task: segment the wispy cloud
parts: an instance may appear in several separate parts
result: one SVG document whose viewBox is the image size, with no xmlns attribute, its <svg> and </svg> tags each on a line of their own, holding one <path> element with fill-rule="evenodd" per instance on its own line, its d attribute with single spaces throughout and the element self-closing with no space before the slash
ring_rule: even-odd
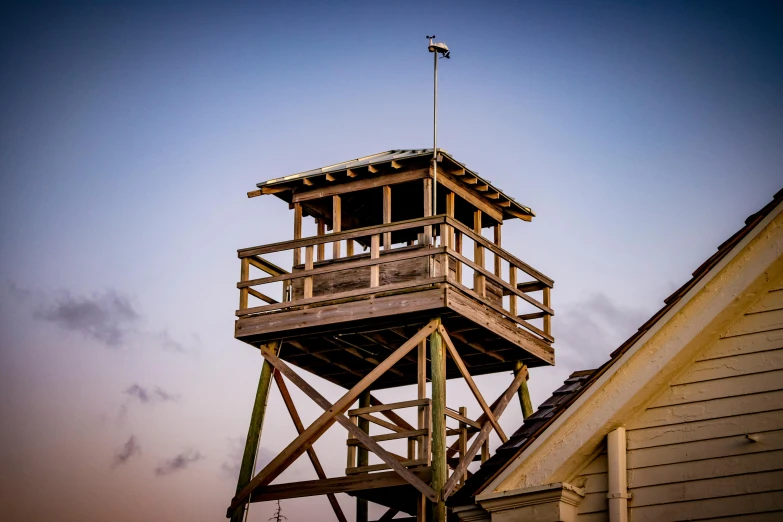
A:
<svg viewBox="0 0 783 522">
<path fill-rule="evenodd" d="M 228 445 L 228 450 L 226 458 L 220 467 L 222 473 L 231 480 L 236 481 L 239 475 L 242 460 L 246 441 L 246 436 L 240 436 L 236 437 L 231 437 L 227 439 Z M 264 468 L 277 455 L 270 450 L 262 446 L 258 448 L 258 453 L 256 459 L 256 471 Z M 299 474 L 298 463 L 291 466 L 295 473 Z"/>
<path fill-rule="evenodd" d="M 171 459 L 167 460 L 154 469 L 157 476 L 165 476 L 185 469 L 193 463 L 205 458 L 200 452 L 190 449 L 189 449 L 182 452 Z"/>
<path fill-rule="evenodd" d="M 119 466 L 128 462 L 131 458 L 140 453 L 141 449 L 137 442 L 136 437 L 132 435 L 124 445 L 118 450 L 115 453 L 113 461 L 113 467 Z"/>
<path fill-rule="evenodd" d="M 117 347 L 124 344 L 140 316 L 132 304 L 129 297 L 114 290 L 106 290 L 105 292 L 94 294 L 90 297 L 82 297 L 74 296 L 66 291 L 60 292 L 53 302 L 39 306 L 34 312 L 34 316 L 38 319 L 53 323 L 66 330 L 80 333 L 110 347 Z"/>
<path fill-rule="evenodd" d="M 597 367 L 608 359 L 609 354 L 616 348 L 650 317 L 650 313 L 645 310 L 618 305 L 602 293 L 596 293 L 581 301 L 563 305 L 558 310 L 556 318 L 553 322 L 553 333 L 556 339 L 555 347 L 559 364 L 569 365 L 569 369 L 587 369 Z"/>
<path fill-rule="evenodd" d="M 180 396 L 168 392 L 157 386 L 151 389 L 143 387 L 137 384 L 134 384 L 126 389 L 124 393 L 136 399 L 141 403 L 146 404 L 160 402 L 179 402 Z"/>
</svg>

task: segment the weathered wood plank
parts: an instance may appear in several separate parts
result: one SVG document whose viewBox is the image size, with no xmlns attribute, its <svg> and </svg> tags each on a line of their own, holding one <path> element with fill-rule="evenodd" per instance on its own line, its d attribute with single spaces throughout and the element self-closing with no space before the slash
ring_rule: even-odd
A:
<svg viewBox="0 0 783 522">
<path fill-rule="evenodd" d="M 400 409 L 417 406 L 430 404 L 431 400 L 425 398 L 399 402 L 382 404 L 349 410 L 347 414 L 351 416 L 368 413 L 382 412 L 387 410 Z"/>
<path fill-rule="evenodd" d="M 476 302 L 463 295 L 458 291 L 448 287 L 446 297 L 446 306 L 477 324 L 487 328 L 498 335 L 520 347 L 531 355 L 548 364 L 554 364 L 554 352 L 553 348 L 531 334 L 516 326 L 507 319 L 483 303 Z"/>
<path fill-rule="evenodd" d="M 503 213 L 491 203 L 479 196 L 473 193 L 473 191 L 464 186 L 449 174 L 440 169 L 438 170 L 438 183 L 447 189 L 452 191 L 465 200 L 470 204 L 480 210 L 494 220 L 499 222 L 503 220 Z"/>
<path fill-rule="evenodd" d="M 311 190 L 303 191 L 294 194 L 293 198 L 293 202 L 304 202 L 322 198 L 392 185 L 422 179 L 429 176 L 429 168 L 424 168 L 374 177 L 366 178 L 335 185 L 330 185 Z"/>
<path fill-rule="evenodd" d="M 312 496 L 382 488 L 406 485 L 408 483 L 394 471 L 390 471 L 360 476 L 349 476 L 271 485 L 260 488 L 252 493 L 250 502 L 260 502 Z M 424 482 L 430 482 L 431 471 L 427 468 L 410 470 Z"/>
<path fill-rule="evenodd" d="M 254 335 L 267 334 L 309 328 L 318 328 L 347 322 L 358 321 L 409 313 L 437 310 L 445 306 L 444 289 L 435 289 L 358 301 L 354 301 L 280 313 L 240 318 L 235 324 L 235 337 L 240 338 Z"/>
</svg>

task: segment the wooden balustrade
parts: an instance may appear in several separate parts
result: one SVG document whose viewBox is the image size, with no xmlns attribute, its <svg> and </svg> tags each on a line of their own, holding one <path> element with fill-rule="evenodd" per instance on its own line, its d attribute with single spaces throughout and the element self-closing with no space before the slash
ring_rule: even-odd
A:
<svg viewBox="0 0 783 522">
<path fill-rule="evenodd" d="M 239 283 L 240 305 L 236 315 L 243 316 L 283 310 L 287 308 L 341 299 L 357 298 L 379 292 L 407 291 L 446 282 L 453 285 L 524 328 L 549 342 L 553 341 L 551 333 L 551 296 L 552 280 L 500 247 L 500 225 L 494 227 L 495 242 L 481 236 L 481 211 L 475 211 L 473 229 L 445 214 L 343 231 L 337 227 L 333 233 L 301 238 L 239 250 L 238 254 L 242 264 Z M 294 264 L 289 272 L 259 256 L 283 251 L 294 251 Z M 392 233 L 418 228 L 418 245 L 391 245 Z M 283 302 L 276 301 L 254 287 L 278 282 L 283 282 Z M 370 252 L 340 258 L 339 244 L 345 240 L 350 254 L 355 240 L 370 247 Z M 473 271 L 473 284 L 468 288 L 463 280 L 463 266 Z M 472 258 L 467 257 L 463 248 L 466 238 L 474 243 Z M 323 259 L 327 243 L 333 243 L 333 260 Z M 250 267 L 255 267 L 265 273 L 264 277 L 250 279 Z M 251 307 L 247 300 L 251 295 L 267 304 Z M 494 254 L 493 267 L 485 267 L 485 252 Z M 533 308 L 532 312 L 518 314 L 520 303 Z M 537 319 L 544 319 L 540 328 L 528 322 Z M 408 272 L 404 277 L 399 275 L 399 266 L 404 266 Z M 529 294 L 539 291 L 543 294 L 540 301 Z M 389 277 L 384 277 L 384 267 L 392 267 Z M 518 282 L 520 272 L 531 280 Z M 503 278 L 504 264 L 508 266 L 507 277 Z"/>
</svg>

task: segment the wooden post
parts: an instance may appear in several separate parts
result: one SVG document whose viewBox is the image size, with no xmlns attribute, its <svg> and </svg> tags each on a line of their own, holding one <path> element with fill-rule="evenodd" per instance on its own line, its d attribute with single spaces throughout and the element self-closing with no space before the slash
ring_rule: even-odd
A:
<svg viewBox="0 0 783 522">
<path fill-rule="evenodd" d="M 543 304 L 546 306 L 551 308 L 551 301 L 550 288 L 546 286 L 543 290 Z M 551 335 L 551 316 L 547 313 L 543 318 L 544 331 L 547 335 Z"/>
<path fill-rule="evenodd" d="M 515 365 L 515 375 L 517 375 L 521 372 L 525 372 L 525 377 L 522 381 L 518 390 L 518 393 L 523 415 L 523 419 L 526 419 L 534 413 L 527 384 L 527 380 L 529 379 L 529 373 L 526 365 L 519 361 L 517 361 Z"/>
<path fill-rule="evenodd" d="M 249 280 L 249 258 L 241 258 L 241 268 L 240 281 L 244 282 Z M 245 287 L 240 289 L 240 294 L 239 309 L 242 310 L 246 309 L 248 306 L 249 291 L 249 287 Z"/>
<path fill-rule="evenodd" d="M 454 250 L 461 255 L 462 253 L 463 235 L 461 231 L 455 231 L 455 243 Z M 456 261 L 456 265 L 455 272 L 457 282 L 461 284 L 462 282 L 462 264 L 460 261 Z"/>
<path fill-rule="evenodd" d="M 482 297 L 486 297 L 485 277 L 476 271 L 474 271 L 474 291 Z M 476 241 L 474 241 L 474 263 L 484 269 L 484 248 Z M 481 235 L 482 225 L 482 211 L 478 209 L 474 211 L 474 232 L 479 235 Z"/>
<path fill-rule="evenodd" d="M 459 459 L 460 461 L 467 451 L 467 424 L 461 421 L 459 424 Z M 467 417 L 467 407 L 459 407 L 459 414 L 463 417 Z M 467 479 L 467 469 L 464 474 L 460 478 L 460 484 L 464 484 Z"/>
<path fill-rule="evenodd" d="M 342 231 L 341 224 L 341 199 L 339 195 L 333 195 L 333 214 L 332 218 L 333 224 L 333 233 L 337 233 Z M 339 241 L 335 241 L 333 244 L 333 259 L 337 259 L 341 257 L 341 247 Z"/>
<path fill-rule="evenodd" d="M 426 367 L 427 363 L 426 350 L 426 339 L 419 342 L 417 357 L 417 398 L 422 399 L 426 398 Z M 429 446 L 429 437 L 425 435 L 419 436 L 418 447 L 418 460 L 426 460 L 428 466 L 430 460 L 431 454 Z M 427 504 L 426 497 L 421 493 L 417 498 L 417 522 L 426 522 Z M 417 428 L 422 429 L 429 428 L 429 420 L 427 417 L 427 408 L 424 406 L 418 406 L 418 421 Z"/>
<path fill-rule="evenodd" d="M 499 248 L 501 245 L 501 241 L 502 223 L 498 223 L 493 226 L 494 236 L 494 242 Z M 502 279 L 502 268 L 501 264 L 502 258 L 498 255 L 494 253 L 494 274 Z"/>
<path fill-rule="evenodd" d="M 424 209 L 423 207 L 424 217 L 432 216 L 432 178 L 426 178 L 423 180 L 424 198 Z M 432 225 L 424 226 L 424 234 L 423 243 L 427 245 L 431 245 L 432 231 Z"/>
<path fill-rule="evenodd" d="M 302 234 L 302 207 L 300 203 L 294 203 L 294 239 L 300 239 Z M 301 264 L 301 248 L 295 248 L 293 255 L 293 263 L 295 266 Z"/>
<path fill-rule="evenodd" d="M 517 267 L 511 263 L 509 266 L 509 283 L 513 288 L 517 288 Z M 511 293 L 509 297 L 509 311 L 512 316 L 517 316 L 517 294 Z"/>
<path fill-rule="evenodd" d="M 313 297 L 313 279 L 312 275 L 304 278 L 303 287 L 303 298 L 307 299 Z M 313 245 L 305 247 L 305 271 L 313 270 Z"/>
<path fill-rule="evenodd" d="M 357 498 L 356 503 L 356 522 L 368 522 L 368 504 L 367 500 Z M 369 455 L 368 450 L 360 446 L 358 450 L 357 466 L 365 466 L 369 465 Z M 359 408 L 370 407 L 370 390 L 366 389 L 359 397 Z M 370 428 L 370 421 L 364 418 L 358 417 L 358 428 L 369 434 Z"/>
<path fill-rule="evenodd" d="M 325 220 L 322 218 L 316 218 L 317 232 L 318 237 L 325 235 Z M 322 243 L 317 246 L 317 261 L 323 261 L 325 258 L 325 245 L 326 244 Z"/>
<path fill-rule="evenodd" d="M 447 225 L 443 225 L 443 245 L 454 250 L 454 232 L 451 226 Z M 448 192 L 446 195 L 446 215 L 453 219 L 455 216 L 455 196 L 454 192 Z"/>
<path fill-rule="evenodd" d="M 382 186 L 383 192 L 383 223 L 391 223 L 392 219 L 391 210 L 392 212 L 391 190 L 391 186 Z M 383 248 L 385 252 L 391 249 L 391 232 L 387 232 L 383 234 Z"/>
<path fill-rule="evenodd" d="M 379 259 L 379 248 L 380 238 L 378 234 L 374 234 L 371 238 L 371 259 Z M 376 264 L 370 267 L 370 287 L 375 287 L 379 286 L 379 273 L 380 265 Z"/>
<path fill-rule="evenodd" d="M 446 358 L 445 349 L 440 332 L 436 330 L 430 336 L 430 360 L 432 391 L 432 487 L 439 495 L 439 501 L 433 505 L 433 522 L 446 522 L 446 510 L 445 503 L 442 497 L 442 491 L 447 479 L 446 449 L 446 429 L 445 412 L 446 390 Z"/>
<path fill-rule="evenodd" d="M 273 366 L 264 360 L 262 367 L 252 412 L 237 484 L 237 494 L 251 481 L 263 424 L 273 372 Z M 244 513 L 245 505 L 236 507 L 231 517 L 231 522 L 242 522 Z M 274 352 L 279 353 L 280 342 L 271 343 Z"/>
</svg>

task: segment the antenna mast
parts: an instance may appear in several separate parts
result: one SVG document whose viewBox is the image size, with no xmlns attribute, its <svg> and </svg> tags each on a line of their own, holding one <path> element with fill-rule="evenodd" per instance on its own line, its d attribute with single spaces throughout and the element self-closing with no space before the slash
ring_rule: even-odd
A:
<svg viewBox="0 0 783 522">
<path fill-rule="evenodd" d="M 432 165 L 434 177 L 433 184 L 433 215 L 437 215 L 437 124 L 437 97 L 438 75 L 438 53 L 442 54 L 445 58 L 450 59 L 450 52 L 447 45 L 443 42 L 434 44 L 433 39 L 437 36 L 426 36 L 429 40 L 428 51 L 434 54 L 434 102 L 433 125 L 433 152 Z"/>
</svg>

